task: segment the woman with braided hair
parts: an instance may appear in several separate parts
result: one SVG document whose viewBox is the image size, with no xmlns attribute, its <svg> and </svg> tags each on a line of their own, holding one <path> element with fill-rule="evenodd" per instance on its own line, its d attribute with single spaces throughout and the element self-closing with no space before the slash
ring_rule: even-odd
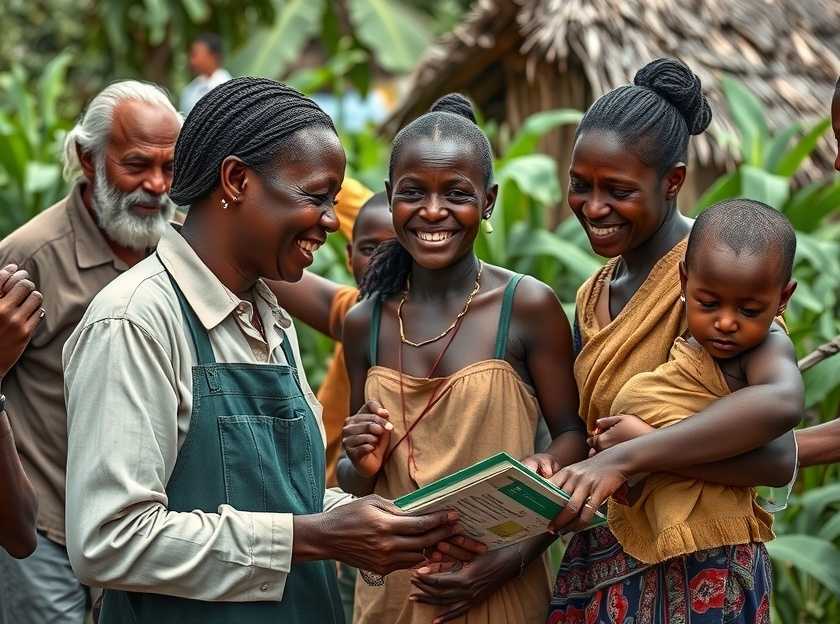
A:
<svg viewBox="0 0 840 624">
<path fill-rule="evenodd" d="M 343 442 L 347 457 L 339 461 L 339 481 L 346 490 L 362 496 L 373 491 L 389 499 L 400 496 L 503 450 L 548 476 L 563 466 L 583 458 L 587 451 L 577 411 L 577 395 L 572 375 L 572 344 L 570 326 L 553 291 L 544 283 L 477 260 L 474 245 L 480 224 L 490 219 L 498 189 L 492 179 L 492 156 L 487 138 L 475 123 L 470 103 L 464 97 L 450 94 L 433 105 L 432 110 L 405 127 L 394 139 L 386 188 L 397 238 L 380 244 L 361 283 L 362 301 L 350 311 L 344 322 L 344 344 L 351 389 L 351 413 L 367 403 L 368 409 L 346 421 Z M 555 537 L 548 535 L 485 554 L 462 566 L 433 555 L 431 561 L 412 572 L 398 571 L 385 577 L 383 589 L 357 581 L 354 621 L 358 624 L 424 624 L 453 621 L 471 624 L 542 624 L 549 599 L 549 578 L 542 554 Z M 545 453 L 534 454 L 535 430 L 543 418 L 554 439 Z M 458 537 L 438 548 L 461 559 L 476 545 Z"/>
<path fill-rule="evenodd" d="M 343 622 L 332 559 L 383 574 L 424 561 L 422 551 L 455 534 L 457 515 L 445 512 L 417 517 L 400 516 L 392 504 L 373 495 L 357 501 L 338 491 L 325 491 L 324 443 L 320 409 L 304 376 L 293 325 L 262 280 L 297 281 L 328 233 L 338 229 L 332 206 L 344 176 L 345 156 L 330 118 L 313 102 L 288 86 L 267 79 L 238 78 L 213 89 L 192 108 L 176 145 L 172 200 L 191 209 L 182 228 L 166 231 L 155 254 L 122 275 L 96 297 L 65 348 L 69 439 L 67 507 L 79 513 L 68 517 L 67 542 L 72 566 L 83 581 L 105 589 L 101 623 L 303 624 Z"/>
</svg>

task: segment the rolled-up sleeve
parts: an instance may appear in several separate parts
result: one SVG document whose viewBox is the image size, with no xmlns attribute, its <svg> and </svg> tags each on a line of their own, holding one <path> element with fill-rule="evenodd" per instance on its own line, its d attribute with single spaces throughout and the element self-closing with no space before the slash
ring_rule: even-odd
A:
<svg viewBox="0 0 840 624">
<path fill-rule="evenodd" d="M 179 381 L 168 349 L 147 330 L 126 318 L 106 318 L 78 328 L 65 347 L 64 358 L 68 427 L 67 496 L 67 548 L 73 568 L 83 582 L 106 588 L 162 594 L 208 601 L 258 601 L 281 600 L 292 557 L 293 523 L 291 514 L 242 512 L 223 504 L 216 513 L 168 511 L 165 488 L 178 454 Z M 330 507 L 343 501 L 343 496 L 329 495 Z"/>
</svg>

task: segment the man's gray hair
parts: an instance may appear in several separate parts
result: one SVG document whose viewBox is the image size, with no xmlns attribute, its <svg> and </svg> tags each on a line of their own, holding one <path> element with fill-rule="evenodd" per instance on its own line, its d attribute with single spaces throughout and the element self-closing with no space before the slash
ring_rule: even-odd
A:
<svg viewBox="0 0 840 624">
<path fill-rule="evenodd" d="M 111 84 L 95 96 L 78 122 L 66 136 L 63 149 L 64 177 L 68 182 L 73 182 L 82 176 L 82 170 L 76 146 L 83 152 L 90 153 L 95 157 L 101 156 L 107 143 L 112 123 L 114 109 L 122 102 L 131 100 L 145 102 L 160 106 L 170 111 L 183 123 L 183 117 L 174 107 L 165 91 L 157 85 L 133 80 L 127 80 Z"/>
</svg>

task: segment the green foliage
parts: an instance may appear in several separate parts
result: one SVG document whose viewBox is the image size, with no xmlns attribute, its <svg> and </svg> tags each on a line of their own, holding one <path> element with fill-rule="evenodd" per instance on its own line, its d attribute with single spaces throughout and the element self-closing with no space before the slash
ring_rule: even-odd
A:
<svg viewBox="0 0 840 624">
<path fill-rule="evenodd" d="M 364 95 L 368 91 L 374 64 L 393 73 L 407 72 L 412 68 L 430 43 L 432 37 L 427 18 L 410 6 L 385 0 L 344 0 L 338 3 L 321 0 L 291 0 L 277 4 L 274 22 L 259 28 L 247 44 L 232 57 L 228 66 L 234 74 L 263 75 L 276 78 L 287 75 L 289 69 L 299 57 L 308 43 L 319 38 L 322 46 L 329 54 L 328 65 L 337 61 L 340 65 L 324 71 L 322 67 L 309 70 L 305 75 L 310 82 L 304 86 L 332 87 L 337 91 L 348 82 Z"/>
<path fill-rule="evenodd" d="M 72 59 L 70 71 L 71 97 L 68 106 L 69 116 L 75 116 L 82 105 L 111 80 L 132 77 L 153 81 L 178 94 L 189 80 L 188 47 L 201 32 L 218 32 L 224 43 L 227 65 L 234 73 L 284 78 L 299 67 L 305 52 L 316 51 L 314 58 L 334 59 L 339 42 L 349 38 L 351 48 L 365 57 L 344 77 L 364 95 L 377 68 L 400 74 L 411 70 L 435 35 L 450 30 L 470 4 L 470 0 L 392 2 L 385 0 L 252 0 L 246 3 L 228 0 L 3 0 L 4 37 L 0 39 L 0 68 L 20 66 L 30 75 L 41 70 L 54 56 L 67 51 Z"/>
<path fill-rule="evenodd" d="M 347 0 L 350 18 L 356 35 L 365 46 L 372 50 L 377 61 L 384 69 L 395 72 L 405 72 L 411 69 L 431 42 L 430 32 L 419 15 L 391 0 Z"/>
<path fill-rule="evenodd" d="M 0 105 L 0 202 L 5 208 L 0 214 L 0 236 L 5 235 L 56 201 L 64 190 L 58 156 L 63 138 L 70 123 L 61 119 L 57 111 L 57 102 L 61 93 L 70 59 L 69 54 L 63 54 L 49 62 L 31 90 L 29 79 L 21 66 L 14 66 L 10 72 L 0 74 L 0 90 L 4 95 Z"/>
<path fill-rule="evenodd" d="M 578 285 L 601 265 L 601 260 L 592 254 L 585 234 L 574 218 L 567 219 L 553 232 L 545 228 L 545 217 L 553 206 L 561 202 L 563 197 L 555 161 L 546 155 L 534 152 L 540 138 L 560 125 L 579 122 L 581 112 L 569 110 L 555 110 L 538 113 L 528 118 L 495 162 L 495 180 L 499 187 L 499 194 L 491 220 L 494 230 L 492 234 L 480 233 L 476 246 L 478 255 L 489 262 L 519 272 L 529 274 L 552 286 L 566 305 L 567 311 L 571 310 Z"/>
<path fill-rule="evenodd" d="M 768 550 L 773 558 L 775 575 L 774 606 L 778 615 L 774 621 L 795 623 L 837 621 L 840 616 L 840 550 L 836 547 L 840 529 L 840 486 L 835 483 L 814 488 L 792 497 L 788 508 L 784 514 L 778 514 L 775 528 L 778 538 L 768 544 Z"/>
<path fill-rule="evenodd" d="M 278 6 L 274 22 L 268 27 L 260 28 L 236 54 L 232 56 L 227 64 L 227 68 L 235 75 L 259 75 L 276 77 L 284 74 L 290 64 L 295 62 L 306 43 L 320 32 L 321 21 L 326 3 L 322 0 L 290 0 Z"/>
</svg>

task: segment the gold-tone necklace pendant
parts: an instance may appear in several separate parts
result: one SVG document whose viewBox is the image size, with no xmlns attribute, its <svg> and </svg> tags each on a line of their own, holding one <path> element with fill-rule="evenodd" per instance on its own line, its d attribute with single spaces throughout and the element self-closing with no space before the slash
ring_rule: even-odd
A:
<svg viewBox="0 0 840 624">
<path fill-rule="evenodd" d="M 478 292 L 480 288 L 480 280 L 483 268 L 483 262 L 479 260 L 479 266 L 475 282 L 474 287 L 466 299 L 465 304 L 462 310 L 447 329 L 436 337 L 416 342 L 409 340 L 405 335 L 402 311 L 410 289 L 410 278 L 407 279 L 406 288 L 398 305 L 397 312 L 397 316 L 401 342 L 412 347 L 417 348 L 433 343 L 443 338 L 451 332 L 457 326 L 459 322 L 467 313 L 474 297 Z"/>
</svg>

